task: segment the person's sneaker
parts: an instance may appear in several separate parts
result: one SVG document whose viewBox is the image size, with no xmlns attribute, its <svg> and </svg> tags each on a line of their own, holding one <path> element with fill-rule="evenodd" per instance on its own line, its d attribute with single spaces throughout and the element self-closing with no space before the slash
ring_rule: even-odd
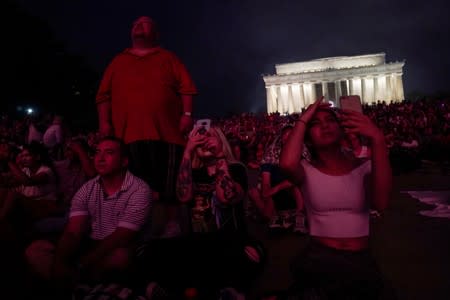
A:
<svg viewBox="0 0 450 300">
<path fill-rule="evenodd" d="M 173 221 L 171 221 L 167 223 L 164 231 L 162 235 L 161 234 L 161 238 L 173 238 L 181 235 L 181 230 L 180 226 L 177 222 Z"/>
<path fill-rule="evenodd" d="M 306 219 L 303 213 L 302 212 L 298 212 L 295 216 L 295 223 L 293 231 L 296 233 L 308 234 L 308 230 L 306 224 Z"/>
<path fill-rule="evenodd" d="M 370 212 L 370 217 L 374 219 L 381 217 L 381 213 L 380 215 L 379 211 L 371 209 Z"/>
<path fill-rule="evenodd" d="M 167 291 L 160 286 L 160 285 L 155 282 L 151 282 L 147 285 L 145 295 L 146 299 L 153 300 L 164 300 L 169 299 L 169 295 Z"/>
<path fill-rule="evenodd" d="M 229 287 L 230 288 L 225 288 L 220 291 L 219 296 L 219 300 L 245 300 L 245 296 L 237 291 L 236 289 Z"/>
<path fill-rule="evenodd" d="M 281 225 L 284 229 L 288 229 L 292 227 L 294 224 L 294 219 L 292 215 L 289 211 L 286 211 L 281 213 Z"/>
<path fill-rule="evenodd" d="M 281 228 L 282 220 L 279 215 L 273 215 L 269 223 L 269 228 L 272 229 L 276 229 Z"/>
</svg>

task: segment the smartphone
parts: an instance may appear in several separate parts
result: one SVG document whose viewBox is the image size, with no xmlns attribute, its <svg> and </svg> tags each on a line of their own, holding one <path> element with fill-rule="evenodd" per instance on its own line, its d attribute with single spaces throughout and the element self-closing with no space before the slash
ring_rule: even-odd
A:
<svg viewBox="0 0 450 300">
<path fill-rule="evenodd" d="M 361 113 L 363 112 L 362 107 L 361 100 L 359 96 L 357 95 L 351 95 L 347 96 L 341 96 L 339 100 L 340 104 L 340 108 L 343 109 L 351 110 L 356 111 Z"/>
<path fill-rule="evenodd" d="M 203 134 L 205 133 L 210 129 L 211 125 L 211 120 L 209 119 L 200 119 L 195 123 L 194 128 L 201 128 L 197 131 L 201 134 Z"/>
</svg>

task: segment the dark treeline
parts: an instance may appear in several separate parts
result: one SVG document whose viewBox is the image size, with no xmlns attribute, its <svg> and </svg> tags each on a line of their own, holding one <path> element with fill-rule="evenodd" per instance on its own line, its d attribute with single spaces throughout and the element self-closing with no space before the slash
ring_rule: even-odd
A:
<svg viewBox="0 0 450 300">
<path fill-rule="evenodd" d="M 3 53 L 2 68 L 2 100 L 0 104 L 0 109 L 9 113 L 22 113 L 19 107 L 33 106 L 38 109 L 38 113 L 47 111 L 58 112 L 68 117 L 72 120 L 88 124 L 95 120 L 95 113 L 93 99 L 97 86 L 99 75 L 87 64 L 83 58 L 67 52 L 64 44 L 55 37 L 48 23 L 30 14 L 12 0 L 7 0 L 0 4 L 1 10 L 6 26 L 2 26 Z"/>
</svg>

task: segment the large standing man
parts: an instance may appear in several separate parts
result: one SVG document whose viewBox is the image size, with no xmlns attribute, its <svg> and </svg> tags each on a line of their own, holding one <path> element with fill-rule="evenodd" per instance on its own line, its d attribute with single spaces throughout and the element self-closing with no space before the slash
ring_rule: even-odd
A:
<svg viewBox="0 0 450 300">
<path fill-rule="evenodd" d="M 169 222 L 166 227 L 166 236 L 174 235 L 179 229 L 176 219 L 176 204 L 175 187 L 176 179 L 185 141 L 184 135 L 190 131 L 192 126 L 192 100 L 197 91 L 192 79 L 182 62 L 172 53 L 158 46 L 158 33 L 155 22 L 150 18 L 145 16 L 137 19 L 133 24 L 131 32 L 132 46 L 115 57 L 106 70 L 100 85 L 96 100 L 98 111 L 100 133 L 104 135 L 112 134 L 124 140 L 130 147 L 130 170 L 136 175 L 146 180 L 153 190 L 157 192 L 162 203 L 166 204 Z"/>
</svg>

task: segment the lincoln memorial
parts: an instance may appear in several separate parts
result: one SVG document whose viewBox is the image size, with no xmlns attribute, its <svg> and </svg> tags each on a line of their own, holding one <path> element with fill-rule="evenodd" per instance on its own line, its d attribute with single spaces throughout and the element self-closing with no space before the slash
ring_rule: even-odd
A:
<svg viewBox="0 0 450 300">
<path fill-rule="evenodd" d="M 379 100 L 389 102 L 404 101 L 404 95 L 402 78 L 404 62 L 385 63 L 385 53 L 378 53 L 358 56 L 345 56 L 325 58 L 299 62 L 275 65 L 276 74 L 263 76 L 267 94 L 267 113 L 277 112 L 284 114 L 299 112 L 319 97 L 323 96 L 337 106 L 339 97 L 343 95 L 359 95 L 363 103 L 374 103 Z"/>
</svg>

